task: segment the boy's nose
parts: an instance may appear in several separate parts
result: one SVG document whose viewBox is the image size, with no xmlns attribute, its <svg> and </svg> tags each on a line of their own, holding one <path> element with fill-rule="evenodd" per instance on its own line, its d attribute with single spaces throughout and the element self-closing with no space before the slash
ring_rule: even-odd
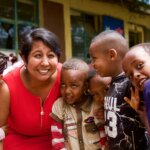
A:
<svg viewBox="0 0 150 150">
<path fill-rule="evenodd" d="M 141 74 L 137 71 L 133 71 L 135 72 L 132 74 L 134 74 L 134 78 L 137 79 L 139 79 L 140 75 Z"/>
<path fill-rule="evenodd" d="M 70 92 L 70 88 L 68 87 L 66 87 L 65 92 L 67 94 L 71 93 Z"/>
</svg>

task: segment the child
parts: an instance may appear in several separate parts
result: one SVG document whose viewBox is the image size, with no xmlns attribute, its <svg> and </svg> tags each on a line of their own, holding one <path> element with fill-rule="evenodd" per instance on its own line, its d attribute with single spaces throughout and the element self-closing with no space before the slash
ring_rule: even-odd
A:
<svg viewBox="0 0 150 150">
<path fill-rule="evenodd" d="M 74 58 L 68 60 L 62 65 L 61 78 L 61 91 L 62 97 L 57 100 L 56 101 L 53 106 L 51 115 L 54 120 L 54 125 L 51 126 L 53 141 L 52 139 L 52 144 L 54 147 L 54 149 L 59 149 L 59 150 L 64 148 L 63 141 L 64 143 L 61 133 L 62 133 L 61 128 L 61 124 L 63 127 L 63 133 L 65 140 L 65 146 L 67 150 L 93 150 L 100 149 L 100 143 L 99 145 L 100 138 L 99 131 L 98 127 L 101 122 L 93 116 L 93 111 L 99 107 L 96 103 L 93 103 L 93 101 L 87 92 L 88 88 L 87 79 L 88 78 L 89 66 L 82 60 Z"/>
<path fill-rule="evenodd" d="M 145 134 L 145 129 L 142 125 L 139 118 L 138 114 L 124 101 L 124 97 L 130 97 L 130 89 L 131 83 L 125 75 L 122 68 L 122 60 L 125 54 L 128 50 L 127 43 L 123 36 L 118 33 L 117 31 L 108 30 L 101 33 L 94 38 L 91 43 L 89 51 L 90 55 L 92 59 L 92 64 L 99 74 L 104 77 L 108 76 L 112 76 L 112 81 L 109 88 L 104 100 L 105 122 L 105 130 L 108 137 L 108 143 L 110 150 L 144 150 L 147 148 Z"/>
<path fill-rule="evenodd" d="M 103 104 L 104 102 L 104 96 L 105 96 L 108 89 L 109 85 L 111 81 L 111 77 L 103 77 L 99 76 L 96 72 L 96 70 L 92 69 L 89 71 L 88 84 L 89 84 L 88 88 L 89 86 L 89 91 L 90 93 L 93 97 L 95 101 L 99 104 Z"/>
<path fill-rule="evenodd" d="M 128 76 L 132 83 L 135 88 L 135 90 L 132 89 L 132 98 L 131 100 L 125 97 L 125 99 L 130 105 L 132 107 L 137 111 L 139 111 L 140 107 L 140 102 L 139 91 L 143 91 L 144 89 L 144 101 L 148 118 L 149 123 L 150 125 L 150 113 L 149 94 L 150 89 L 149 85 L 150 81 L 148 80 L 150 77 L 150 43 L 144 43 L 140 44 L 133 46 L 130 50 L 125 56 L 123 60 L 123 68 L 127 76 Z M 145 125 L 147 126 L 146 122 Z M 145 89 L 144 87 L 145 84 Z"/>
<path fill-rule="evenodd" d="M 107 149 L 106 142 L 107 141 L 104 128 L 104 96 L 106 95 L 108 88 L 109 85 L 111 81 L 111 77 L 102 77 L 98 75 L 97 74 L 95 70 L 93 69 L 92 68 L 89 72 L 88 82 L 89 92 L 92 96 L 94 101 L 96 102 L 99 107 L 97 111 L 95 112 L 94 113 L 95 116 L 97 116 L 97 118 L 101 119 L 102 124 L 103 123 L 99 128 L 101 132 L 100 133 L 100 138 L 102 150 L 105 149 Z"/>
</svg>

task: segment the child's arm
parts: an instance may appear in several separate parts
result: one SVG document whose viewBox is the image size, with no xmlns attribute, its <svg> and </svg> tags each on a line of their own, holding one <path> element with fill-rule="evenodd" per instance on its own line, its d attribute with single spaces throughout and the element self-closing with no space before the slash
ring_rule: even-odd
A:
<svg viewBox="0 0 150 150">
<path fill-rule="evenodd" d="M 64 136 L 62 131 L 63 127 L 63 118 L 64 120 L 63 113 L 64 113 L 63 110 L 63 101 L 60 97 L 58 100 L 57 99 L 53 105 L 52 110 L 52 111 L 50 115 L 52 119 L 51 128 L 52 144 L 52 148 L 53 146 L 52 150 L 66 150 L 65 145 Z"/>
<path fill-rule="evenodd" d="M 135 90 L 131 89 L 131 99 L 130 99 L 126 97 L 124 97 L 124 100 L 138 113 L 140 118 L 146 129 L 150 136 L 150 128 L 148 122 L 147 114 L 146 113 L 145 106 L 141 106 L 143 107 L 141 109 L 140 104 L 141 99 L 140 101 L 139 91 L 136 87 Z"/>
<path fill-rule="evenodd" d="M 100 140 L 101 149 L 104 150 L 108 150 L 107 138 L 107 134 L 106 136 L 104 125 L 101 125 L 97 128 L 99 128 Z M 95 109 L 93 112 L 94 115 L 97 120 L 101 120 L 102 122 L 102 119 L 104 123 L 104 108 L 102 107 L 98 107 L 100 108 Z"/>
<path fill-rule="evenodd" d="M 100 126 L 99 128 L 100 136 L 100 141 L 101 149 L 103 150 L 107 150 L 108 149 L 107 145 L 108 147 L 107 142 L 107 134 L 106 136 L 104 126 Z"/>
<path fill-rule="evenodd" d="M 51 129 L 52 143 L 53 150 L 66 150 L 65 146 L 64 137 L 62 131 L 62 123 L 58 122 L 53 119 L 52 120 Z"/>
</svg>

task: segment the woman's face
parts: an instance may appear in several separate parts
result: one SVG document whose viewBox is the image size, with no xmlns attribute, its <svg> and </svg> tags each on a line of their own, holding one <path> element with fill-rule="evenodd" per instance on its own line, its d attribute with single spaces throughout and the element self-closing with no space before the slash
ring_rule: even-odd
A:
<svg viewBox="0 0 150 150">
<path fill-rule="evenodd" d="M 26 65 L 28 72 L 30 76 L 31 77 L 37 80 L 44 81 L 49 79 L 56 71 L 57 66 L 58 62 L 58 58 L 56 54 L 48 47 L 41 41 L 39 40 L 40 41 L 35 41 L 32 46 L 31 50 L 28 57 L 28 63 Z"/>
</svg>

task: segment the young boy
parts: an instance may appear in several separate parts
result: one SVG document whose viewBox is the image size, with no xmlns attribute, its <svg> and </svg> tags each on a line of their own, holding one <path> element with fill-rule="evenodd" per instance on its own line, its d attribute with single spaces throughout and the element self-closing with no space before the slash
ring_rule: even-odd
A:
<svg viewBox="0 0 150 150">
<path fill-rule="evenodd" d="M 111 81 L 111 77 L 103 77 L 99 76 L 96 72 L 96 70 L 92 69 L 89 71 L 88 84 L 89 92 L 92 96 L 94 101 L 96 102 L 99 107 L 98 110 L 95 110 L 94 114 L 97 118 L 101 120 L 102 124 L 99 128 L 100 130 L 100 138 L 102 149 L 103 150 L 103 149 L 107 149 L 108 147 L 106 140 L 107 142 L 107 140 L 104 128 L 104 98 L 107 92 L 108 88 L 109 85 Z"/>
<path fill-rule="evenodd" d="M 150 125 L 150 102 L 149 98 L 150 88 L 150 80 L 147 79 L 150 79 L 150 43 L 141 43 L 143 44 L 139 44 L 132 47 L 128 53 L 126 53 L 125 57 L 124 57 L 122 65 L 123 65 L 123 68 L 127 76 L 128 76 L 132 83 L 135 88 L 135 90 L 132 89 L 132 99 L 125 98 L 125 99 L 130 105 L 132 107 L 137 111 L 140 109 L 140 102 L 139 91 L 143 92 L 144 90 L 144 101 L 146 109 L 148 120 Z"/>
<path fill-rule="evenodd" d="M 89 91 L 90 93 L 93 97 L 95 101 L 99 104 L 103 107 L 105 105 L 101 105 L 102 104 L 104 103 L 104 98 L 107 92 L 109 85 L 111 82 L 111 77 L 102 77 L 96 73 L 96 70 L 92 69 L 89 72 L 88 83 Z"/>
<path fill-rule="evenodd" d="M 87 80 L 88 76 L 89 68 L 88 64 L 83 61 L 83 60 L 75 58 L 72 58 L 63 63 L 62 67 L 61 76 L 61 91 L 62 97 L 57 100 L 56 101 L 53 106 L 51 115 L 54 120 L 52 127 L 51 125 L 52 137 L 52 145 L 55 147 L 53 148 L 59 150 L 65 148 L 68 150 L 97 150 L 101 148 L 99 142 L 100 141 L 99 126 L 104 122 L 102 122 L 95 118 L 93 114 L 94 110 L 98 108 L 99 106 L 95 103 L 93 101 L 91 97 L 88 93 L 88 85 Z M 63 127 L 63 133 L 65 140 L 65 147 L 64 144 L 61 127 L 62 129 Z"/>
<path fill-rule="evenodd" d="M 105 77 L 106 76 L 112 76 L 112 81 L 111 83 L 104 101 L 105 121 L 105 130 L 108 137 L 108 143 L 110 150 L 144 150 L 147 148 L 145 134 L 145 129 L 142 125 L 139 118 L 138 114 L 124 101 L 124 97 L 130 97 L 130 86 L 131 86 L 130 82 L 123 72 L 122 65 L 122 60 L 125 54 L 128 50 L 127 43 L 123 36 L 116 32 L 111 30 L 108 30 L 101 33 L 94 38 L 91 43 L 89 51 L 92 61 L 93 66 L 101 76 Z"/>
</svg>

